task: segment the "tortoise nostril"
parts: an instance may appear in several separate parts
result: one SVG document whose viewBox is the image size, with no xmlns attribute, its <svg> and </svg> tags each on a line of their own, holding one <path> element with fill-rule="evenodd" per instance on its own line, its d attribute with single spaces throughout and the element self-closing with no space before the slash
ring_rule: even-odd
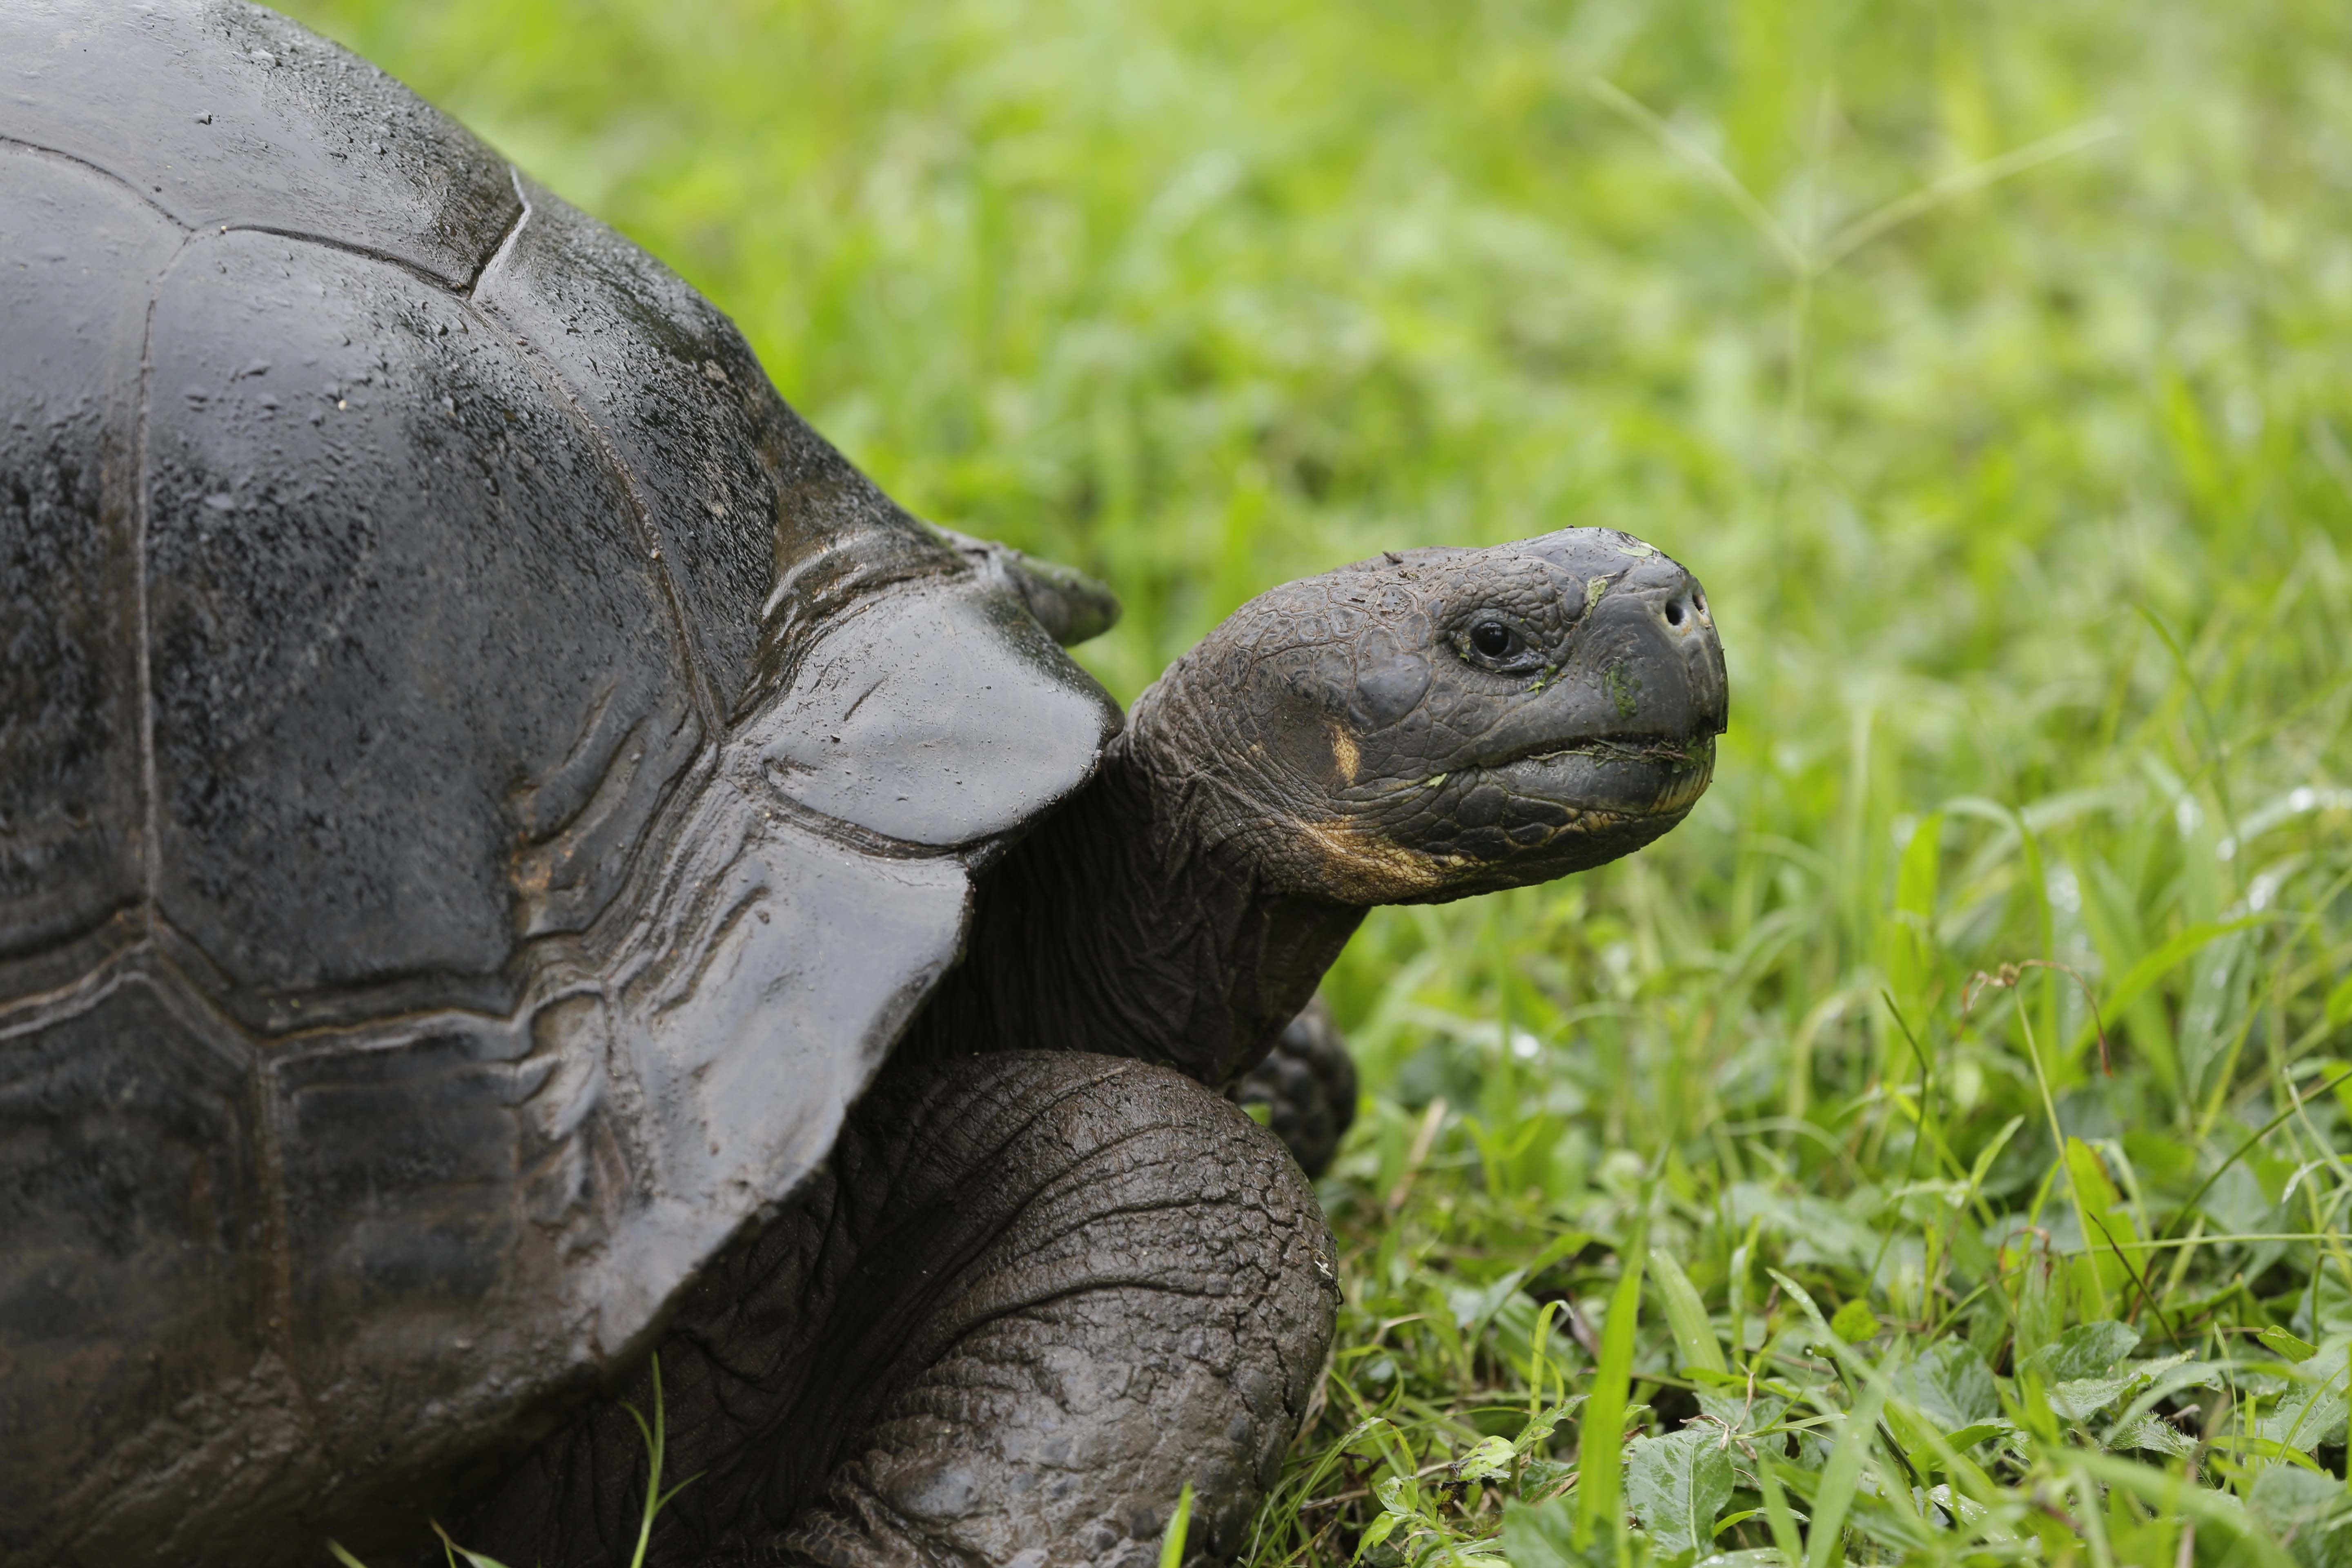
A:
<svg viewBox="0 0 2352 1568">
<path fill-rule="evenodd" d="M 1685 617 L 1685 611 L 1681 601 L 1677 599 L 1669 601 L 1664 607 L 1664 614 L 1668 625 L 1677 627 L 1682 626 Z"/>
</svg>

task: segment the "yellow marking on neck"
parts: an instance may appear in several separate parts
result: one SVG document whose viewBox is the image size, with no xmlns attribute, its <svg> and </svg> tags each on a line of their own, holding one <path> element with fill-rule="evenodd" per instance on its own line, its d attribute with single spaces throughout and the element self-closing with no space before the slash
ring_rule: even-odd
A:
<svg viewBox="0 0 2352 1568">
<path fill-rule="evenodd" d="M 1335 721 L 1331 726 L 1332 749 L 1334 760 L 1343 784 L 1353 784 L 1360 763 L 1359 748 L 1342 725 Z"/>
<path fill-rule="evenodd" d="M 1296 829 L 1318 850 L 1327 879 L 1327 891 L 1343 899 L 1368 904 L 1390 902 L 1440 889 L 1450 879 L 1454 865 L 1436 857 L 1391 844 L 1377 832 L 1348 819 L 1296 821 Z"/>
</svg>

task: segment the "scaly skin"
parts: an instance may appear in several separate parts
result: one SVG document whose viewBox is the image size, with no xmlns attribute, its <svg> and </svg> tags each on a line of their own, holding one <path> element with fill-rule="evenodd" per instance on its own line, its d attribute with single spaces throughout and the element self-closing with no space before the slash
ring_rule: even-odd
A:
<svg viewBox="0 0 2352 1568">
<path fill-rule="evenodd" d="M 1190 1560 L 1229 1561 L 1303 1414 L 1329 1342 L 1336 1297 L 1330 1242 L 1300 1171 L 1276 1139 L 1217 1094 L 1260 1060 L 1372 903 L 1433 900 L 1547 879 L 1639 848 L 1681 819 L 1706 784 L 1727 708 L 1721 654 L 1695 582 L 1627 535 L 1584 529 L 1486 551 L 1417 551 L 1285 586 L 1246 605 L 1141 698 L 1095 782 L 1010 852 L 982 885 L 970 946 L 790 1212 L 724 1254 L 684 1305 L 662 1350 L 675 1477 L 702 1471 L 659 1527 L 657 1563 L 780 1562 L 860 1568 L 1146 1563 L 1185 1480 L 1199 1493 Z M 626 1561 L 643 1494 L 642 1450 L 627 1416 L 609 1404 L 548 1442 L 469 1521 L 466 1539 L 505 1561 L 582 1566 Z M 625 1396 L 645 1407 L 651 1381 L 642 1373 Z"/>
<path fill-rule="evenodd" d="M 1172 1501 L 1188 1480 L 1201 1495 L 1191 1538 L 1195 1556 L 1222 1561 L 1245 1544 L 1251 1508 L 1278 1467 L 1328 1352 L 1335 1296 L 1332 1247 L 1310 1191 L 1278 1143 L 1237 1110 L 1175 1074 L 1142 1063 L 1068 1053 L 1010 1052 L 938 1063 L 894 1062 L 851 1118 L 829 1161 L 787 1216 L 722 1254 L 690 1294 L 661 1351 L 670 1480 L 700 1474 L 661 1517 L 652 1560 L 662 1563 L 780 1562 L 866 1566 L 1022 1562 L 1151 1563 Z M 624 1410 L 609 1403 L 544 1447 L 457 1534 L 502 1562 L 576 1567 L 626 1563 L 635 1545 L 646 1465 L 641 1438 Z M 651 1378 L 642 1373 L 624 1397 L 650 1411 Z"/>
</svg>

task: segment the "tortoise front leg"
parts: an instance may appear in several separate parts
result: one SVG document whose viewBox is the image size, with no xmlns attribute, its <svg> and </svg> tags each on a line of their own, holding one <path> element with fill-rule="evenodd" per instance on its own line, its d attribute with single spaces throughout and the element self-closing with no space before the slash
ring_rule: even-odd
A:
<svg viewBox="0 0 2352 1568">
<path fill-rule="evenodd" d="M 1284 1029 L 1263 1060 L 1226 1088 L 1226 1097 L 1240 1105 L 1265 1105 L 1267 1123 L 1310 1178 L 1324 1174 L 1355 1117 L 1358 1095 L 1358 1075 L 1344 1038 L 1319 992 Z"/>
<path fill-rule="evenodd" d="M 1235 1557 L 1307 1402 L 1328 1344 L 1336 1303 L 1331 1242 L 1309 1190 L 1275 1138 L 1197 1083 L 1148 1064 L 1064 1052 L 1017 1052 L 892 1067 L 853 1114 L 826 1172 L 790 1215 L 719 1258 L 661 1345 L 673 1479 L 702 1471 L 656 1526 L 655 1562 L 676 1564 L 758 1562 L 844 1565 L 1148 1563 L 1184 1483 L 1197 1493 L 1188 1560 L 1214 1563 Z M 471 1544 L 509 1563 L 542 1561 L 551 1568 L 627 1561 L 643 1498 L 643 1449 L 625 1413 L 608 1404 L 551 1442 L 468 1523 Z M 623 1396 L 649 1409 L 648 1378 Z"/>
</svg>

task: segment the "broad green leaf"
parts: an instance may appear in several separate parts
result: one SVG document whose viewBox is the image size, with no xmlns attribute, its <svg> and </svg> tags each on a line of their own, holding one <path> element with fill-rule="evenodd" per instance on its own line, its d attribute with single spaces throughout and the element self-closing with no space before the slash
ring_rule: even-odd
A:
<svg viewBox="0 0 2352 1568">
<path fill-rule="evenodd" d="M 1720 1433 L 1699 1427 L 1656 1437 L 1636 1439 L 1630 1447 L 1626 1462 L 1627 1504 L 1664 1553 L 1703 1551 L 1714 1537 L 1716 1517 L 1730 1498 L 1735 1487 L 1733 1465 Z"/>
<path fill-rule="evenodd" d="M 1452 1468 L 1456 1478 L 1464 1481 L 1488 1482 L 1509 1479 L 1517 1452 L 1511 1440 L 1499 1436 L 1489 1436 L 1480 1441 L 1453 1462 Z"/>
<path fill-rule="evenodd" d="M 2255 1336 L 2262 1343 L 2290 1362 L 2299 1363 L 2309 1360 L 2315 1352 L 2316 1347 L 2280 1327 L 2274 1325 L 2264 1328 Z"/>
<path fill-rule="evenodd" d="M 1456 1325 L 1463 1332 L 1475 1334 L 1509 1302 L 1524 1283 L 1562 1258 L 1573 1253 L 1591 1239 L 1588 1232 L 1565 1231 L 1556 1237 L 1524 1265 L 1483 1286 L 1454 1286 L 1444 1292 Z"/>
<path fill-rule="evenodd" d="M 2223 1386 L 2230 1369 L 2225 1363 L 2189 1360 L 2186 1354 L 2159 1361 L 2138 1363 L 2141 1370 L 2153 1374 L 2116 1418 L 2117 1428 L 2126 1427 L 2139 1416 L 2152 1413 L 2158 1402 L 2191 1387 L 2218 1389 Z"/>
<path fill-rule="evenodd" d="M 2144 1414 L 2120 1423 L 2105 1436 L 2102 1443 L 2109 1449 L 2154 1451 L 2171 1457 L 2185 1457 L 2196 1451 L 2198 1444 L 2170 1423 L 2152 1414 Z"/>
<path fill-rule="evenodd" d="M 1986 1506 L 1964 1495 L 1957 1495 L 1950 1484 L 1945 1483 L 1929 1489 L 1926 1495 L 1927 1500 L 1948 1516 L 1965 1524 L 1973 1524 L 1984 1518 L 1990 1511 Z"/>
<path fill-rule="evenodd" d="M 1351 1562 L 1358 1561 L 1386 1539 L 1400 1525 L 1410 1516 L 1385 1511 L 1370 1521 L 1360 1539 L 1357 1550 Z"/>
<path fill-rule="evenodd" d="M 1784 1259 L 1790 1264 L 1823 1263 L 1867 1271 L 1881 1248 L 1882 1236 L 1832 1201 L 1805 1193 L 1786 1193 L 1757 1181 L 1734 1183 L 1727 1194 L 1728 1209 L 1735 1223 L 1744 1226 L 1759 1220 L 1764 1232 L 1784 1237 L 1790 1244 Z"/>
<path fill-rule="evenodd" d="M 2120 1321 L 2103 1320 L 2075 1325 L 2029 1358 L 2029 1363 L 2053 1384 L 2099 1376 L 2116 1367 L 2141 1341 L 2137 1331 Z"/>
<path fill-rule="evenodd" d="M 2016 1430 L 2011 1423 L 2001 1419 L 1971 1424 L 1948 1432 L 1946 1436 L 1946 1443 L 1954 1449 L 1964 1453 L 1978 1444 Z"/>
<path fill-rule="evenodd" d="M 1614 1540 L 1580 1548 L 1574 1542 L 1577 1531 L 1575 1506 L 1571 1499 L 1556 1498 L 1534 1504 L 1513 1502 L 1505 1505 L 1499 1542 L 1511 1568 L 1594 1568 L 1617 1563 Z"/>
<path fill-rule="evenodd" d="M 1895 1373 L 1896 1390 L 1903 1398 L 1943 1431 L 1955 1432 L 1993 1419 L 1999 1413 L 1999 1397 L 1993 1375 L 1981 1355 L 1964 1340 L 1946 1339 L 1930 1345 Z"/>
<path fill-rule="evenodd" d="M 2121 1399 L 2141 1381 L 2140 1373 L 2127 1369 L 2106 1376 L 2068 1380 L 2053 1384 L 2047 1393 L 2051 1408 L 2063 1419 L 2080 1423 Z"/>
<path fill-rule="evenodd" d="M 1694 1373 L 1694 1381 L 1699 1384 L 1697 1397 L 1703 1415 L 1739 1434 L 1754 1434 L 1777 1426 L 1789 1408 L 1790 1397 L 1776 1380 L 1742 1378 Z"/>
<path fill-rule="evenodd" d="M 1466 1332 L 1481 1327 L 1517 1289 L 1522 1279 L 1520 1271 L 1515 1271 L 1485 1286 L 1458 1286 L 1446 1289 L 1444 1295 L 1456 1326 Z"/>
<path fill-rule="evenodd" d="M 2247 1495 L 2248 1510 L 2291 1552 L 2299 1568 L 2352 1568 L 2352 1496 L 2340 1479 L 2275 1463 L 2264 1468 L 2256 1477 Z"/>
<path fill-rule="evenodd" d="M 1521 1461 L 1517 1489 L 1518 1500 L 1531 1502 L 1548 1500 L 1557 1491 L 1564 1491 L 1567 1484 L 1577 1473 L 1576 1465 L 1540 1455 L 1531 1455 Z"/>
<path fill-rule="evenodd" d="M 2066 1380 L 2045 1390 L 2050 1409 L 2061 1419 L 2079 1423 L 2155 1384 L 2189 1360 L 2186 1352 L 2168 1357 L 2122 1364 L 2103 1376 Z M 2138 1417 L 2150 1412 L 2155 1400 L 2144 1397 L 2116 1416 L 2114 1430 L 2128 1430 Z M 2188 1386 L 2186 1383 L 2167 1384 L 2170 1387 Z"/>
<path fill-rule="evenodd" d="M 2262 1416 L 2255 1425 L 2258 1436 L 2305 1454 L 2340 1438 L 2347 1429 L 2347 1347 L 2339 1342 L 2295 1368 L 2298 1385 L 2284 1395 L 2275 1408 Z"/>
</svg>

